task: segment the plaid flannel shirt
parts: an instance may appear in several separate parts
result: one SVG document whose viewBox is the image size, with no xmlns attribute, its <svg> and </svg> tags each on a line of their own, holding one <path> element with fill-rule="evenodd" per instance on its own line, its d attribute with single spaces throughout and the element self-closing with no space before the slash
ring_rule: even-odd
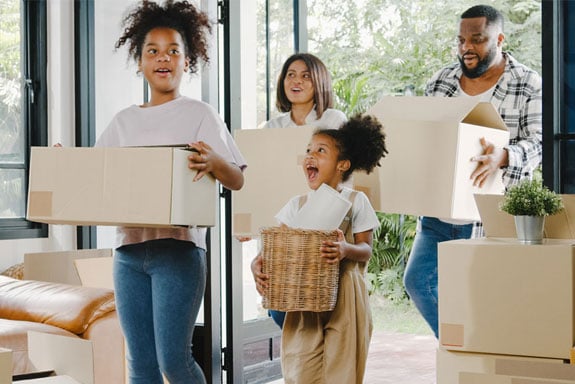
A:
<svg viewBox="0 0 575 384">
<path fill-rule="evenodd" d="M 516 184 L 523 178 L 530 178 L 533 172 L 540 164 L 542 157 L 542 79 L 535 71 L 517 62 L 509 53 L 503 53 L 507 63 L 504 72 L 495 87 L 490 101 L 498 111 L 509 130 L 510 136 L 509 144 L 506 148 L 509 156 L 509 165 L 503 168 L 503 182 L 506 187 Z M 458 62 L 444 68 L 435 74 L 427 85 L 425 91 L 425 96 L 456 97 L 462 92 L 459 83 L 462 72 Z M 481 236 L 482 232 L 481 224 L 477 223 L 474 229 L 474 237 Z"/>
</svg>

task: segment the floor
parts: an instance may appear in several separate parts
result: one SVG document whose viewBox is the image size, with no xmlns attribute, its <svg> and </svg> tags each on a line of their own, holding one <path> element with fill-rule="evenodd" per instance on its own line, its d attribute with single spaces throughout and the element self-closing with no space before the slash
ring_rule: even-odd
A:
<svg viewBox="0 0 575 384">
<path fill-rule="evenodd" d="M 371 341 L 364 384 L 435 384 L 435 353 L 438 344 L 434 336 L 428 335 L 414 335 L 408 334 L 375 332 Z M 283 384 L 283 380 L 278 380 L 270 384 Z"/>
</svg>

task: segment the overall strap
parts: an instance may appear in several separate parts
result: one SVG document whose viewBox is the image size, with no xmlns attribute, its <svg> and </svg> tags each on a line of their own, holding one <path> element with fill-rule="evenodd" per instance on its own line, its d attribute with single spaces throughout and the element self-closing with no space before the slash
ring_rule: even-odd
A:
<svg viewBox="0 0 575 384">
<path fill-rule="evenodd" d="M 347 242 L 352 244 L 354 243 L 354 239 L 351 222 L 352 220 L 352 209 L 355 198 L 357 191 L 353 190 L 350 194 L 349 200 L 350 200 L 352 204 L 350 207 L 339 228 L 343 232 Z"/>
</svg>

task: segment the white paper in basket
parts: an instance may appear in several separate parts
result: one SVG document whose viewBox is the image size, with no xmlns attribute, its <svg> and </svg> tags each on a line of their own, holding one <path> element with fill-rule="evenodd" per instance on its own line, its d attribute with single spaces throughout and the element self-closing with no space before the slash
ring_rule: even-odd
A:
<svg viewBox="0 0 575 384">
<path fill-rule="evenodd" d="M 334 189 L 323 183 L 318 189 L 311 194 L 309 194 L 306 202 L 298 212 L 292 221 L 290 226 L 294 228 L 317 230 L 334 230 L 338 228 L 352 204 L 352 203 L 343 197 Z"/>
</svg>

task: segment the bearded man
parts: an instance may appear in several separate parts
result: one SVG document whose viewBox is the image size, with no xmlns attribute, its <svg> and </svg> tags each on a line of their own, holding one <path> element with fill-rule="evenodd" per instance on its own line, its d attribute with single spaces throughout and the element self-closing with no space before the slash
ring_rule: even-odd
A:
<svg viewBox="0 0 575 384">
<path fill-rule="evenodd" d="M 484 153 L 471 159 L 478 164 L 470 176 L 474 185 L 481 187 L 487 178 L 499 169 L 503 170 L 503 182 L 507 188 L 525 178 L 531 178 L 533 171 L 539 166 L 542 156 L 542 114 L 541 77 L 533 70 L 519 63 L 507 52 L 502 49 L 505 38 L 503 31 L 504 19 L 499 11 L 490 6 L 478 5 L 468 9 L 460 17 L 457 45 L 458 62 L 443 68 L 434 75 L 426 87 L 425 96 L 446 97 L 466 97 L 493 104 L 508 127 L 510 134 L 509 145 L 499 148 L 484 139 L 479 140 Z M 481 236 L 481 224 L 446 218 L 420 217 L 416 235 L 404 276 L 405 288 L 417 308 L 438 338 L 437 249 L 438 242 Z"/>
</svg>

